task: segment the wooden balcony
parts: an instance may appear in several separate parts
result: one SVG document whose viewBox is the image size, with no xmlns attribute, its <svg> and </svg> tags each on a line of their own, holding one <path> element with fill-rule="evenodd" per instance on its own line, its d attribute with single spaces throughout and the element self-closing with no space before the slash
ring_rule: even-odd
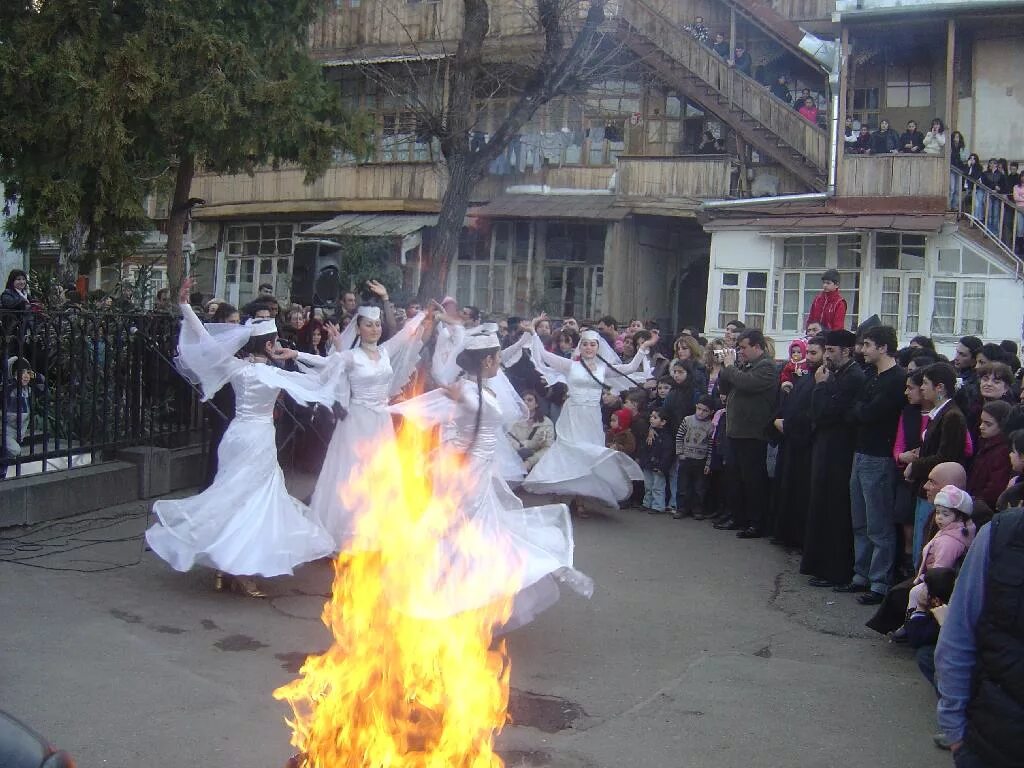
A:
<svg viewBox="0 0 1024 768">
<path fill-rule="evenodd" d="M 927 198 L 944 200 L 948 196 L 949 178 L 949 160 L 945 156 L 892 154 L 875 156 L 842 155 L 838 170 L 838 196 L 841 200 L 845 198 Z"/>
<path fill-rule="evenodd" d="M 796 22 L 818 21 L 831 23 L 832 14 L 835 10 L 836 0 L 773 0 L 771 6 L 778 14 Z"/>
<path fill-rule="evenodd" d="M 244 174 L 225 175 L 201 174 L 195 178 L 190 195 L 206 200 L 206 205 L 195 212 L 198 218 L 341 211 L 435 211 L 444 189 L 442 175 L 434 165 L 425 163 L 396 163 L 391 164 L 340 165 L 329 168 L 325 175 L 311 184 L 305 184 L 305 173 L 299 168 L 261 169 L 251 176 Z"/>
<path fill-rule="evenodd" d="M 661 157 L 620 156 L 618 162 L 617 193 L 620 198 L 662 200 L 666 198 L 716 199 L 729 197 L 734 162 L 731 157 L 723 155 L 699 155 L 695 156 Z"/>
</svg>

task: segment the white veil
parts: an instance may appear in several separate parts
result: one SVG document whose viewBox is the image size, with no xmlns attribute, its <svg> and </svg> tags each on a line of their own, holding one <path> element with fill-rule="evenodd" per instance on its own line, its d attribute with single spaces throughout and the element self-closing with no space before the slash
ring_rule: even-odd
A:
<svg viewBox="0 0 1024 768">
<path fill-rule="evenodd" d="M 642 386 L 642 382 L 635 380 L 629 375 L 618 372 L 614 366 L 621 365 L 618 356 L 602 334 L 592 329 L 586 329 L 581 333 L 580 340 L 573 353 L 572 361 L 580 361 L 580 345 L 584 339 L 596 340 L 598 344 L 598 355 L 606 368 L 603 384 L 616 394 Z M 550 386 L 555 383 L 566 383 L 566 375 L 553 368 L 544 361 L 543 355 L 545 351 L 537 334 L 533 332 L 531 342 L 531 356 L 534 366 Z"/>
</svg>

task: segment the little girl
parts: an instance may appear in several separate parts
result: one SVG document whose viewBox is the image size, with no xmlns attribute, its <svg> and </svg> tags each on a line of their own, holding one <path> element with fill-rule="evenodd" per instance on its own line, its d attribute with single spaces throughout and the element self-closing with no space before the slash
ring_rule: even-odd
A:
<svg viewBox="0 0 1024 768">
<path fill-rule="evenodd" d="M 631 430 L 633 413 L 629 408 L 622 408 L 611 414 L 610 427 L 607 434 L 607 447 L 624 453 L 631 457 L 636 455 L 636 440 Z"/>
<path fill-rule="evenodd" d="M 796 339 L 789 345 L 789 360 L 781 372 L 780 379 L 784 392 L 792 389 L 795 379 L 808 373 L 809 367 L 806 358 L 807 342 L 803 339 Z"/>
<path fill-rule="evenodd" d="M 930 570 L 936 568 L 955 568 L 965 555 L 973 540 L 976 530 L 972 520 L 973 502 L 969 494 L 955 486 L 947 485 L 936 494 L 934 502 L 934 523 L 938 531 L 923 547 L 920 567 L 908 600 L 908 611 L 929 611 L 929 595 L 925 577 Z"/>
<path fill-rule="evenodd" d="M 19 357 L 12 357 L 7 360 L 8 372 L 8 381 L 6 389 L 6 401 L 3 448 L 3 459 L 14 459 L 22 454 L 22 443 L 28 435 L 31 418 L 31 406 L 34 388 L 41 393 L 45 390 L 45 378 L 41 375 L 37 375 L 27 360 Z M 0 460 L 0 480 L 6 477 L 8 464 Z"/>
</svg>

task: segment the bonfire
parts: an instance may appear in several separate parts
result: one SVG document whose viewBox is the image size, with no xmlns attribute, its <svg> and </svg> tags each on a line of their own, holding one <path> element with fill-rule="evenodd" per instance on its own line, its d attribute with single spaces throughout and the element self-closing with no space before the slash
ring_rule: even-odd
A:
<svg viewBox="0 0 1024 768">
<path fill-rule="evenodd" d="M 465 494 L 473 492 L 474 480 L 460 454 L 432 446 L 430 433 L 407 422 L 393 442 L 362 447 L 364 470 L 338 490 L 362 514 L 353 546 L 337 560 L 331 596 L 321 618 L 332 634 L 333 644 L 324 654 L 307 658 L 298 678 L 273 693 L 291 706 L 292 743 L 299 752 L 293 764 L 305 768 L 498 768 L 504 764 L 494 750 L 494 738 L 507 721 L 510 666 L 504 643 L 493 634 L 510 616 L 518 569 L 515 553 L 490 532 L 483 532 L 460 512 Z M 472 606 L 456 613 L 451 606 Z M 495 602 L 494 593 L 508 596 Z"/>
</svg>

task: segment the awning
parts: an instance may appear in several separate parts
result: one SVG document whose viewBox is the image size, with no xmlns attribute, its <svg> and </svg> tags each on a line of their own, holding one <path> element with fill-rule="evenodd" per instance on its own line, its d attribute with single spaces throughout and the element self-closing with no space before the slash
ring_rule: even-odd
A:
<svg viewBox="0 0 1024 768">
<path fill-rule="evenodd" d="M 395 214 L 341 214 L 327 221 L 304 230 L 300 233 L 300 237 L 309 238 L 342 236 L 357 237 L 404 237 L 427 227 L 437 226 L 438 215 L 422 214 L 411 215 Z"/>
<path fill-rule="evenodd" d="M 484 205 L 470 209 L 469 215 L 487 218 L 577 219 L 590 219 L 619 221 L 631 214 L 628 206 L 618 205 L 614 195 L 576 195 L 514 194 L 499 197 Z"/>
</svg>

